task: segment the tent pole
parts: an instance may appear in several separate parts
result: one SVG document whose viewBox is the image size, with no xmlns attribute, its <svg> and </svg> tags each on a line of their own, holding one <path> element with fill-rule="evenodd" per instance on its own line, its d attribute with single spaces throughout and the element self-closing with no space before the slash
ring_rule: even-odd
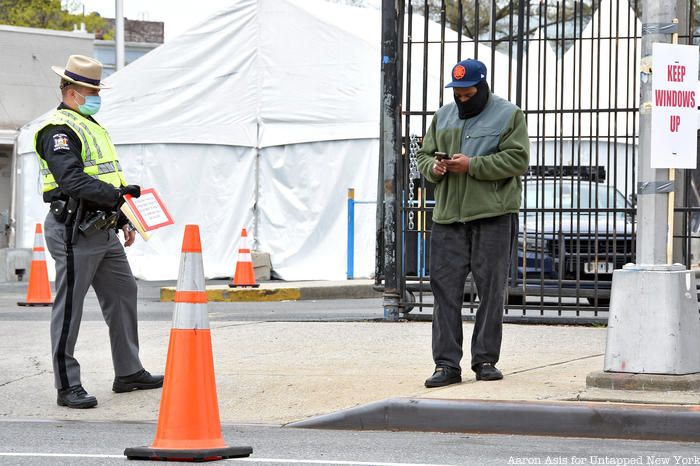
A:
<svg viewBox="0 0 700 466">
<path fill-rule="evenodd" d="M 260 159 L 261 155 L 260 144 L 260 122 L 257 123 L 258 143 L 256 146 L 255 173 L 255 188 L 253 214 L 253 235 L 252 250 L 255 251 L 259 250 L 259 229 L 258 231 L 259 223 L 259 214 L 260 184 Z"/>
</svg>

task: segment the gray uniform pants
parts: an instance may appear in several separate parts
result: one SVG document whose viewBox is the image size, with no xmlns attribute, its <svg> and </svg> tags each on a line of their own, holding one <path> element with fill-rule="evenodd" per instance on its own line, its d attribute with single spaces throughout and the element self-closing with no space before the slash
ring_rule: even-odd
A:
<svg viewBox="0 0 700 466">
<path fill-rule="evenodd" d="M 143 369 L 138 355 L 139 349 L 137 326 L 137 286 L 126 257 L 124 249 L 114 230 L 98 232 L 88 238 L 81 233 L 74 245 L 69 244 L 73 228 L 59 223 L 50 212 L 45 219 L 44 229 L 48 249 L 56 264 L 56 296 L 54 301 L 50 326 L 55 385 L 58 390 L 81 384 L 80 365 L 73 355 L 79 331 L 85 296 L 91 284 L 95 291 L 105 320 L 109 329 L 113 365 L 116 376 L 130 375 Z"/>
<path fill-rule="evenodd" d="M 471 272 L 478 291 L 480 302 L 477 310 L 471 345 L 471 367 L 484 362 L 496 363 L 499 359 L 502 336 L 502 322 L 505 293 L 514 242 L 517 235 L 518 219 L 516 213 L 463 223 L 443 224 L 433 224 L 431 238 L 430 269 L 430 281 L 435 300 L 432 324 L 432 344 L 433 356 L 436 366 L 445 366 L 461 371 L 460 363 L 463 355 L 463 334 L 461 314 L 466 277 Z"/>
</svg>

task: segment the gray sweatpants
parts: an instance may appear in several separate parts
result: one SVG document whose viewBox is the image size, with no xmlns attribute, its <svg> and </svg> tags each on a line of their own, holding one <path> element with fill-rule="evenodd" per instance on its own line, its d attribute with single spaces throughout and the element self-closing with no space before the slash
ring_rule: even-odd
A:
<svg viewBox="0 0 700 466">
<path fill-rule="evenodd" d="M 126 257 L 124 249 L 114 230 L 99 232 L 87 238 L 81 232 L 75 244 L 69 244 L 73 229 L 57 222 L 50 212 L 45 219 L 44 229 L 48 249 L 56 264 L 56 296 L 54 301 L 50 326 L 55 386 L 59 389 L 81 384 L 80 365 L 73 355 L 81 321 L 85 295 L 91 285 L 95 291 L 105 320 L 109 329 L 113 365 L 116 376 L 130 375 L 143 368 L 138 355 L 139 351 L 137 324 L 137 286 Z"/>
<path fill-rule="evenodd" d="M 466 277 L 471 272 L 478 291 L 480 302 L 477 310 L 471 345 L 471 368 L 482 362 L 496 363 L 499 359 L 502 336 L 502 322 L 505 293 L 513 246 L 517 235 L 518 223 L 517 213 L 463 223 L 443 224 L 433 224 L 431 238 L 430 269 L 430 280 L 434 298 L 432 329 L 432 344 L 433 356 L 436 366 L 450 367 L 461 371 L 460 363 L 463 355 L 463 334 L 461 314 Z"/>
</svg>

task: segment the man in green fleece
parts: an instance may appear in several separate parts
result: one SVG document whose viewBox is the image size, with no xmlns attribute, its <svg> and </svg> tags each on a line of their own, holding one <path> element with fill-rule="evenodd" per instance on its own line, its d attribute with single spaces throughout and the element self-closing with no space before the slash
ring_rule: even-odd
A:
<svg viewBox="0 0 700 466">
<path fill-rule="evenodd" d="M 487 69 L 479 60 L 467 59 L 456 64 L 452 71 L 452 81 L 446 87 L 453 88 L 455 102 L 444 105 L 436 112 L 417 157 L 419 170 L 435 187 L 435 203 L 431 241 L 430 272 L 434 303 L 432 327 L 432 352 L 436 366 L 434 374 L 425 381 L 425 387 L 439 387 L 461 382 L 461 367 L 463 335 L 461 313 L 465 281 L 468 274 L 472 273 L 480 297 L 471 343 L 471 366 L 478 380 L 500 380 L 504 376 L 495 366 L 499 359 L 502 336 L 502 319 L 507 280 L 518 229 L 518 212 L 521 202 L 521 176 L 529 165 L 529 141 L 524 114 L 518 107 L 491 93 L 486 79 Z"/>
</svg>

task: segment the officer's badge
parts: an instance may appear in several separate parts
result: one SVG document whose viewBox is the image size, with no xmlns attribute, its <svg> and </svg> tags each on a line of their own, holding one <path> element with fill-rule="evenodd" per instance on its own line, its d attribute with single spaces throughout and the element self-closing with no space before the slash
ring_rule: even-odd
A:
<svg viewBox="0 0 700 466">
<path fill-rule="evenodd" d="M 60 134 L 56 134 L 53 136 L 54 142 L 54 146 L 53 150 L 55 151 L 62 150 L 68 150 L 69 148 L 67 135 L 63 133 L 58 133 Z"/>
</svg>

